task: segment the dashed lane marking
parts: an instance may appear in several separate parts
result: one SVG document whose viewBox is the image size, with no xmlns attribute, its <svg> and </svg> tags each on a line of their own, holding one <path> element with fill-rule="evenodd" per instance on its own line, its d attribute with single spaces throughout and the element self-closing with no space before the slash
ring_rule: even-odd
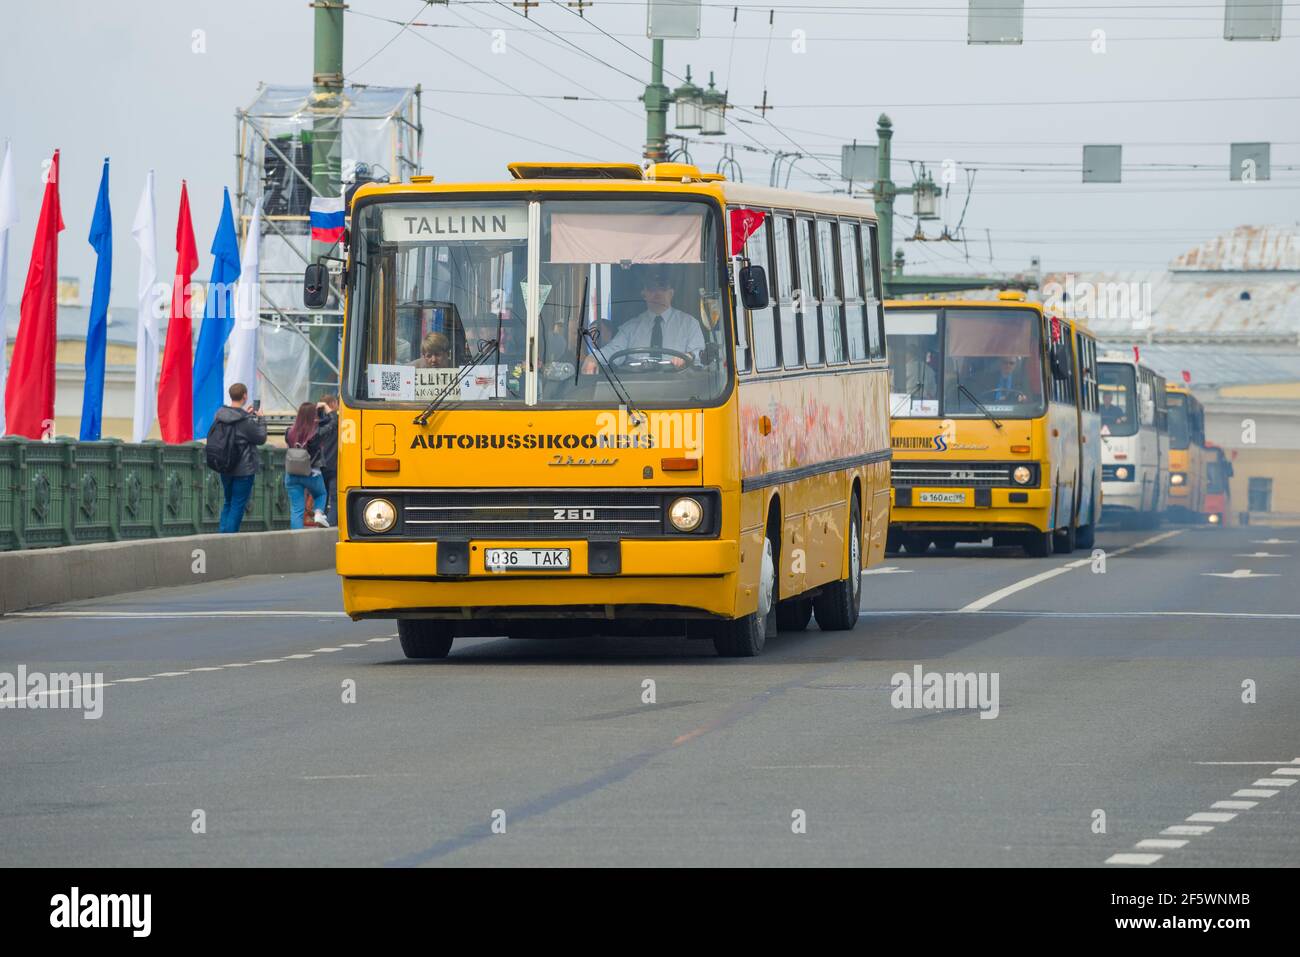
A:
<svg viewBox="0 0 1300 957">
<path fill-rule="evenodd" d="M 1290 787 L 1296 783 L 1295 779 L 1281 778 L 1263 778 L 1253 782 L 1253 786 L 1258 787 L 1272 788 L 1277 787 Z"/>
<path fill-rule="evenodd" d="M 1127 853 L 1117 853 L 1108 858 L 1104 863 L 1111 864 L 1148 865 L 1153 863 L 1162 859 L 1163 855 L 1159 854 Z"/>
<path fill-rule="evenodd" d="M 1214 825 L 1193 825 L 1184 824 L 1180 825 L 1173 825 L 1164 829 L 1160 833 L 1163 835 L 1175 835 L 1202 836 L 1214 830 Z"/>
<path fill-rule="evenodd" d="M 1144 839 L 1139 841 L 1135 844 L 1135 848 L 1140 849 L 1176 849 L 1181 848 L 1187 845 L 1189 841 L 1185 839 L 1176 839 L 1157 838 L 1153 839 Z"/>
<path fill-rule="evenodd" d="M 1277 789 L 1269 789 L 1248 788 L 1238 790 L 1233 793 L 1233 798 L 1265 798 L 1274 796 L 1279 793 Z"/>
<path fill-rule="evenodd" d="M 1197 812 L 1188 816 L 1185 820 L 1189 822 L 1202 822 L 1225 823 L 1234 819 L 1239 815 L 1231 812 Z"/>
<path fill-rule="evenodd" d="M 1225 810 L 1248 810 L 1257 806 L 1259 801 L 1235 800 L 1223 800 L 1215 802 L 1211 805 L 1212 809 Z"/>
<path fill-rule="evenodd" d="M 1071 562 L 1034 575 L 997 590 L 966 605 L 960 610 L 966 612 L 980 611 L 1013 594 L 1088 564 L 1088 560 L 1084 559 Z M 1128 546 L 1107 553 L 1108 558 L 1116 557 L 1163 541 L 1182 533 L 1181 529 L 1168 531 Z"/>
</svg>

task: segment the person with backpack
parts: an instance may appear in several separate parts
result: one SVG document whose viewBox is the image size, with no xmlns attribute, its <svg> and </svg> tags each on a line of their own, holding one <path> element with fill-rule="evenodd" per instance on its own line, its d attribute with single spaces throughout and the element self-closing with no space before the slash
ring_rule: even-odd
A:
<svg viewBox="0 0 1300 957">
<path fill-rule="evenodd" d="M 318 403 L 318 421 L 323 421 L 323 417 L 328 417 L 334 424 L 322 446 L 322 476 L 325 484 L 328 504 L 326 510 L 328 522 L 332 525 L 337 525 L 337 471 L 338 449 L 339 398 L 337 394 L 331 393 L 322 396 Z"/>
<path fill-rule="evenodd" d="M 304 527 L 306 493 L 311 492 L 314 505 L 314 521 L 317 526 L 328 527 L 329 523 L 324 511 L 327 493 L 322 475 L 324 460 L 322 454 L 325 447 L 335 441 L 336 420 L 320 410 L 317 403 L 304 402 L 299 407 L 294 423 L 286 432 L 285 485 L 290 501 L 290 527 L 297 530 Z"/>
<path fill-rule="evenodd" d="M 205 455 L 207 466 L 219 474 L 223 486 L 224 501 L 219 521 L 219 533 L 235 533 L 239 530 L 260 464 L 259 447 L 267 441 L 266 424 L 259 411 L 250 405 L 246 407 L 247 387 L 242 383 L 235 382 L 229 387 L 230 404 L 222 406 L 217 412 L 207 437 Z"/>
</svg>

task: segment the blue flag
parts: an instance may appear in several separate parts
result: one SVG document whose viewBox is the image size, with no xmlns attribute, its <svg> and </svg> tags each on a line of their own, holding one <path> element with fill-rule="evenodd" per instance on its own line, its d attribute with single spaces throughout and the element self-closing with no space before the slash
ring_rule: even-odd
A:
<svg viewBox="0 0 1300 957">
<path fill-rule="evenodd" d="M 96 441 L 101 439 L 108 310 L 112 269 L 112 227 L 109 194 L 109 161 L 105 158 L 99 191 L 88 240 L 98 255 L 87 330 L 85 356 L 85 375 L 80 432 L 81 441 Z"/>
<path fill-rule="evenodd" d="M 196 440 L 206 436 L 217 412 L 224 402 L 223 385 L 223 361 L 225 344 L 234 326 L 234 286 L 240 274 L 240 256 L 228 190 L 224 190 L 223 208 L 211 251 L 214 258 L 203 319 L 194 360 L 193 379 L 193 435 Z"/>
</svg>

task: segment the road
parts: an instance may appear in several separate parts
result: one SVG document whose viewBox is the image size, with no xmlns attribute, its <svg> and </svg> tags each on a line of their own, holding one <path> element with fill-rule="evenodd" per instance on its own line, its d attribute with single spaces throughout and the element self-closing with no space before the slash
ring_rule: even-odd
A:
<svg viewBox="0 0 1300 957">
<path fill-rule="evenodd" d="M 0 619 L 0 670 L 103 672 L 103 717 L 89 721 L 77 710 L 0 710 L 0 863 L 11 865 L 942 865 L 1142 867 L 1271 866 L 1300 864 L 1300 758 L 1300 530 L 1170 528 L 1157 532 L 1103 530 L 1104 574 L 1085 552 L 1034 561 L 1014 551 L 965 546 L 952 556 L 892 557 L 864 577 L 863 616 L 853 632 L 781 634 L 757 660 L 719 660 L 710 643 L 673 639 L 462 640 L 446 662 L 407 662 L 388 622 L 352 623 L 342 616 L 333 574 L 273 576 L 132 594 Z M 998 715 L 989 721 L 976 709 L 897 709 L 891 703 L 893 674 L 925 671 L 997 674 Z M 654 703 L 643 703 L 645 681 L 654 681 Z"/>
</svg>

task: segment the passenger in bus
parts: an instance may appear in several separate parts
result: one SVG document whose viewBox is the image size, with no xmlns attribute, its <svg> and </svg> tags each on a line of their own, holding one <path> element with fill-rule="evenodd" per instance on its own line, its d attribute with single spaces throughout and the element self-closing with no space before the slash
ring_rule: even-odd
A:
<svg viewBox="0 0 1300 957">
<path fill-rule="evenodd" d="M 651 357 L 659 350 L 672 350 L 663 354 L 677 368 L 683 367 L 703 350 L 705 345 L 701 324 L 691 315 L 673 307 L 674 288 L 668 269 L 661 267 L 648 267 L 643 270 L 641 281 L 641 294 L 647 309 L 626 322 L 602 348 L 603 355 L 609 358 L 624 350 L 645 350 Z M 583 361 L 583 372 L 589 374 L 598 371 L 595 356 L 589 355 Z M 690 360 L 671 354 L 678 353 L 689 356 Z"/>
<path fill-rule="evenodd" d="M 1020 358 L 1015 356 L 1002 356 L 999 361 L 990 378 L 986 380 L 979 392 L 980 399 L 997 403 L 1024 403 L 1028 401 Z"/>
<path fill-rule="evenodd" d="M 417 368 L 447 368 L 451 366 L 450 347 L 446 336 L 440 333 L 434 332 L 424 337 L 421 343 L 421 356 L 411 364 Z"/>
<path fill-rule="evenodd" d="M 1127 418 L 1124 409 L 1114 403 L 1115 395 L 1111 392 L 1102 392 L 1102 404 L 1100 409 L 1102 424 L 1109 428 L 1125 423 Z"/>
</svg>

